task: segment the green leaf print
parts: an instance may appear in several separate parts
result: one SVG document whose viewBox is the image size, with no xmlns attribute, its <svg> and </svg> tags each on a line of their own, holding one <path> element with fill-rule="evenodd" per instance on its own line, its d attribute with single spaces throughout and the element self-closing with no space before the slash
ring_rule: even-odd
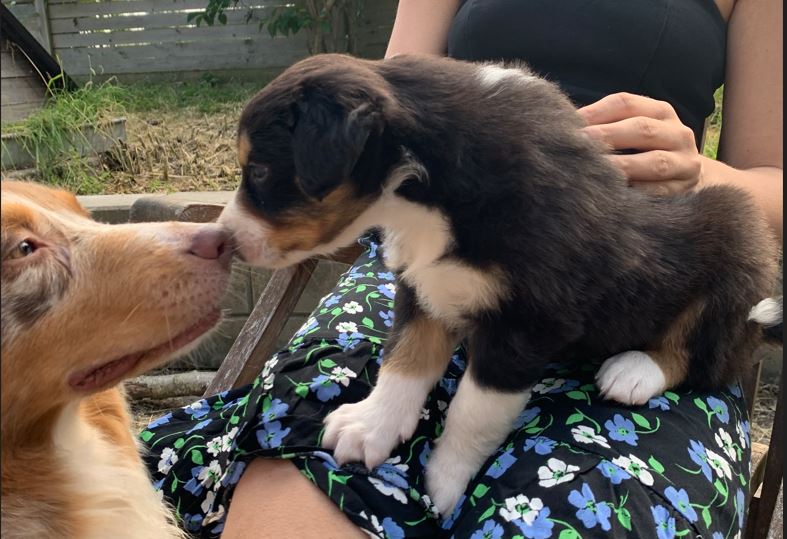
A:
<svg viewBox="0 0 787 539">
<path fill-rule="evenodd" d="M 632 413 L 632 418 L 636 424 L 646 429 L 651 429 L 651 426 L 648 420 L 643 416 L 637 413 Z"/>
<path fill-rule="evenodd" d="M 368 336 L 367 339 L 370 342 L 376 344 L 382 344 L 382 340 L 380 338 Z"/>
<path fill-rule="evenodd" d="M 172 493 L 173 493 L 177 490 L 179 481 L 178 481 L 177 477 L 173 477 L 173 481 L 170 488 L 171 492 Z"/>
<path fill-rule="evenodd" d="M 145 430 L 140 435 L 140 437 L 143 441 L 147 442 L 153 437 L 153 433 L 151 431 Z"/>
<path fill-rule="evenodd" d="M 325 359 L 320 360 L 320 365 L 324 368 L 330 369 L 337 366 L 337 365 L 334 361 L 329 358 L 325 358 Z"/>
<path fill-rule="evenodd" d="M 493 504 L 489 506 L 479 518 L 477 522 L 481 522 L 487 519 L 493 515 L 495 511 L 495 505 Z"/>
<path fill-rule="evenodd" d="M 191 451 L 191 459 L 193 463 L 199 465 L 203 465 L 204 463 L 202 455 L 198 450 L 195 449 Z"/>
<path fill-rule="evenodd" d="M 651 456 L 648 461 L 648 463 L 653 470 L 662 475 L 665 469 L 664 467 L 655 457 Z"/>
<path fill-rule="evenodd" d="M 235 415 L 234 415 L 229 418 L 229 423 L 233 425 L 235 425 L 239 423 L 239 416 Z"/>
<path fill-rule="evenodd" d="M 708 507 L 704 507 L 702 510 L 701 514 L 706 527 L 710 527 L 712 521 L 709 509 Z"/>
<path fill-rule="evenodd" d="M 631 523 L 631 516 L 629 511 L 625 508 L 621 508 L 616 512 L 619 523 L 627 530 L 630 531 L 632 530 Z"/>
<path fill-rule="evenodd" d="M 181 437 L 182 438 L 178 438 L 174 443 L 174 448 L 178 449 L 182 447 L 185 443 L 185 439 Z"/>
<path fill-rule="evenodd" d="M 574 413 L 568 417 L 566 421 L 566 425 L 570 425 L 581 422 L 584 418 L 583 414 L 579 413 Z"/>
<path fill-rule="evenodd" d="M 693 400 L 693 401 L 696 406 L 707 413 L 709 411 L 708 410 L 707 406 L 703 400 L 698 397 Z"/>
<path fill-rule="evenodd" d="M 335 316 L 340 314 L 344 311 L 340 308 L 338 307 L 331 310 L 331 315 L 333 315 Z"/>
<path fill-rule="evenodd" d="M 489 490 L 489 486 L 482 484 L 478 484 L 472 493 L 472 497 L 476 498 L 480 498 L 484 496 Z"/>
<path fill-rule="evenodd" d="M 364 317 L 362 320 L 362 324 L 367 327 L 370 328 L 374 328 L 374 322 L 369 318 L 368 317 Z"/>
<path fill-rule="evenodd" d="M 728 493 L 728 489 L 719 479 L 715 479 L 714 486 L 719 493 L 724 497 L 726 498 Z"/>
<path fill-rule="evenodd" d="M 586 393 L 582 391 L 573 390 L 566 393 L 566 396 L 572 399 L 577 400 L 585 400 L 588 398 L 587 397 Z"/>
<path fill-rule="evenodd" d="M 560 534 L 558 539 L 576 539 L 582 537 L 575 530 L 571 529 L 563 529 Z"/>
<path fill-rule="evenodd" d="M 366 285 L 360 285 L 356 287 L 356 292 L 360 292 L 358 293 L 365 291 L 367 287 Z"/>
<path fill-rule="evenodd" d="M 300 384 L 296 386 L 295 391 L 298 396 L 302 398 L 306 397 L 309 391 L 308 386 L 303 384 Z"/>
<path fill-rule="evenodd" d="M 666 398 L 673 402 L 677 404 L 679 401 L 679 397 L 676 393 L 669 391 L 665 391 L 663 394 Z"/>
</svg>

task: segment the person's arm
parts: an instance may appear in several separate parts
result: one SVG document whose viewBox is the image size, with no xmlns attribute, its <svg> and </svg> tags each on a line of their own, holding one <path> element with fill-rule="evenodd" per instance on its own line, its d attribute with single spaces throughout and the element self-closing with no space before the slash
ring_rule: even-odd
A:
<svg viewBox="0 0 787 539">
<path fill-rule="evenodd" d="M 632 185 L 666 194 L 714 184 L 734 185 L 749 193 L 761 209 L 778 239 L 782 241 L 783 208 L 782 61 L 782 0 L 737 0 L 728 25 L 728 43 L 721 140 L 717 161 L 700 155 L 694 143 L 690 129 L 681 123 L 672 107 L 667 103 L 629 94 L 613 94 L 579 110 L 588 124 L 586 131 L 589 135 L 604 141 L 613 149 L 637 148 L 643 153 L 609 156 L 626 174 Z"/>
<path fill-rule="evenodd" d="M 399 0 L 397 11 L 385 58 L 389 58 L 398 54 L 420 54 L 445 55 L 446 51 L 448 34 L 452 20 L 458 9 L 461 0 Z"/>
</svg>

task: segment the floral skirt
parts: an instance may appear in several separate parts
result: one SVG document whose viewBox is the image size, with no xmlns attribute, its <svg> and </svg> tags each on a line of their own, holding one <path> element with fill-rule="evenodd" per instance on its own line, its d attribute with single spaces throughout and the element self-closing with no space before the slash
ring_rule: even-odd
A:
<svg viewBox="0 0 787 539">
<path fill-rule="evenodd" d="M 284 349 L 272 357 L 253 384 L 207 398 L 156 419 L 139 435 L 150 452 L 146 460 L 157 488 L 172 503 L 184 528 L 198 537 L 220 537 L 234 488 L 251 458 L 287 458 L 358 526 L 376 538 L 498 538 L 677 537 L 732 538 L 741 534 L 747 502 L 750 465 L 749 420 L 739 386 L 710 394 L 686 390 L 669 391 L 642 406 L 632 408 L 600 399 L 593 380 L 596 367 L 551 364 L 505 442 L 485 463 L 447 519 L 438 518 L 425 490 L 424 473 L 434 441 L 442 431 L 446 412 L 467 364 L 464 348 L 457 350 L 446 372 L 425 403 L 414 437 L 397 448 L 385 463 L 370 471 L 360 464 L 338 465 L 320 443 L 323 417 L 342 404 L 362 400 L 370 391 L 384 357 L 384 345 L 393 318 L 394 276 L 383 267 L 375 236 L 361 240 L 368 250 L 344 276 Z M 297 514 L 298 499 L 293 499 L 293 514 Z"/>
</svg>

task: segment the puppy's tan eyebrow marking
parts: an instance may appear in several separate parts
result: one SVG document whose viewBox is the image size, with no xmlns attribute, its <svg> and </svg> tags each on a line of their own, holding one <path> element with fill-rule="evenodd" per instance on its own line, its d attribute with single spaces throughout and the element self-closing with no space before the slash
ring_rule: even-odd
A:
<svg viewBox="0 0 787 539">
<path fill-rule="evenodd" d="M 249 138 L 246 132 L 239 133 L 237 146 L 238 148 L 238 160 L 241 166 L 243 167 L 247 166 L 249 154 L 251 150 L 251 143 Z"/>
</svg>

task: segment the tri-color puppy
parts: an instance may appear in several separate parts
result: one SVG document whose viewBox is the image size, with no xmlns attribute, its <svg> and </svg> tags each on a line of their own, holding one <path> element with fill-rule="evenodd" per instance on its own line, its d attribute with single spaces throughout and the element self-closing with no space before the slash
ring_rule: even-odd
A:
<svg viewBox="0 0 787 539">
<path fill-rule="evenodd" d="M 441 514 L 449 512 L 474 474 L 506 436 L 546 363 L 571 358 L 604 360 L 597 382 L 605 396 L 627 404 L 640 404 L 664 390 L 686 382 L 702 389 L 717 388 L 735 379 L 763 335 L 761 323 L 781 321 L 781 307 L 767 301 L 750 317 L 750 310 L 773 290 L 778 251 L 761 216 L 742 191 L 717 186 L 678 196 L 658 198 L 630 188 L 604 155 L 605 149 L 581 133 L 583 122 L 558 87 L 532 74 L 524 66 L 480 65 L 439 58 L 401 56 L 383 61 L 365 61 L 337 55 L 311 57 L 289 68 L 248 103 L 240 119 L 238 145 L 243 174 L 237 197 L 220 218 L 236 237 L 242 258 L 255 265 L 278 268 L 348 245 L 369 228 L 381 229 L 386 263 L 397 276 L 395 322 L 376 386 L 366 400 L 340 407 L 326 419 L 324 442 L 339 462 L 362 461 L 370 468 L 381 463 L 396 445 L 413 435 L 426 394 L 441 377 L 460 338 L 469 344 L 469 367 L 447 412 L 446 425 L 427 466 L 427 489 Z"/>
<path fill-rule="evenodd" d="M 219 302 L 228 279 L 231 251 L 226 232 L 214 224 L 158 223 L 127 225 L 108 225 L 94 222 L 72 194 L 30 183 L 4 181 L 1 185 L 2 327 L 2 424 L 0 454 L 2 462 L 2 539 L 54 538 L 73 539 L 185 538 L 168 508 L 154 490 L 132 432 L 128 405 L 119 386 L 122 380 L 163 364 L 169 357 L 192 348 L 220 319 Z"/>
</svg>

